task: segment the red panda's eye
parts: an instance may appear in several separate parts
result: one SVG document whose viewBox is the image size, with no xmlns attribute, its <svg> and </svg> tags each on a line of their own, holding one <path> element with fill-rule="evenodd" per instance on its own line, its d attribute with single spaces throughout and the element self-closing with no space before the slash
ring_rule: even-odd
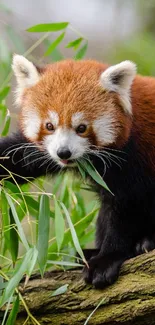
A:
<svg viewBox="0 0 155 325">
<path fill-rule="evenodd" d="M 76 132 L 81 134 L 85 132 L 87 127 L 85 126 L 87 125 L 82 124 L 80 125 L 76 128 Z"/>
<path fill-rule="evenodd" d="M 48 122 L 47 124 L 46 122 L 46 129 L 49 131 L 54 131 L 54 127 L 52 123 Z"/>
</svg>

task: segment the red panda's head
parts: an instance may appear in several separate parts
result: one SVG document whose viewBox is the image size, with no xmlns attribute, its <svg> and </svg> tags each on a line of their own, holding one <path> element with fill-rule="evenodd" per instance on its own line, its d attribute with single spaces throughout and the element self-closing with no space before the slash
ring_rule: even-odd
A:
<svg viewBox="0 0 155 325">
<path fill-rule="evenodd" d="M 35 65 L 22 56 L 15 55 L 13 61 L 13 69 L 17 79 L 16 101 L 21 108 L 20 119 L 20 126 L 23 133 L 30 141 L 42 146 L 51 156 L 56 161 L 63 166 L 70 160 L 78 159 L 90 150 L 91 147 L 100 149 L 109 146 L 120 147 L 125 143 L 129 136 L 132 117 L 132 108 L 130 102 L 130 88 L 136 72 L 135 64 L 129 61 L 125 61 L 114 66 L 109 67 L 98 62 L 89 60 L 83 61 L 78 61 L 68 60 L 48 65 L 43 69 L 36 68 Z"/>
</svg>

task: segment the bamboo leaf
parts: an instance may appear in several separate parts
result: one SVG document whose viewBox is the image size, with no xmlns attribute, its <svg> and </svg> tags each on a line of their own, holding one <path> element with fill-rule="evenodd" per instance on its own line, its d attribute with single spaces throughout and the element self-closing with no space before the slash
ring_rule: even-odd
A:
<svg viewBox="0 0 155 325">
<path fill-rule="evenodd" d="M 49 55 L 50 59 L 51 57 L 52 62 L 55 62 L 60 61 L 64 59 L 64 57 L 61 53 L 59 49 L 56 47 Z M 51 45 L 50 44 L 50 43 L 48 39 L 47 38 L 44 42 L 44 43 L 46 47 Z"/>
<path fill-rule="evenodd" d="M 67 27 L 69 23 L 67 22 L 61 22 L 59 23 L 51 23 L 39 24 L 31 27 L 26 30 L 29 32 L 56 32 L 66 28 Z"/>
<path fill-rule="evenodd" d="M 51 297 L 54 296 L 61 295 L 65 293 L 66 292 L 69 285 L 70 284 L 66 284 L 62 286 L 57 289 L 50 295 Z"/>
<path fill-rule="evenodd" d="M 85 56 L 88 46 L 88 42 L 86 42 L 79 50 L 76 54 L 74 58 L 75 60 L 79 60 L 83 58 Z"/>
<path fill-rule="evenodd" d="M 87 266 L 88 268 L 88 264 L 85 258 L 79 242 L 76 232 L 70 217 L 68 212 L 64 204 L 62 203 L 64 202 L 60 202 L 61 205 L 63 209 L 66 216 L 67 222 L 68 222 L 72 237 L 72 239 L 74 243 L 74 245 L 78 254 L 79 254 L 83 261 Z"/>
<path fill-rule="evenodd" d="M 64 37 L 65 36 L 65 32 L 64 32 L 57 38 L 56 39 L 56 40 L 52 42 L 50 46 L 49 46 L 47 50 L 44 54 L 45 56 L 49 56 L 47 55 L 51 54 L 52 51 L 60 44 Z"/>
<path fill-rule="evenodd" d="M 104 188 L 108 191 L 113 195 L 113 194 L 107 185 L 98 172 L 92 164 L 91 162 L 86 162 L 83 160 L 79 161 L 78 162 L 78 166 L 80 165 L 92 178 L 93 180 Z"/>
<path fill-rule="evenodd" d="M 95 217 L 97 212 L 98 212 L 98 209 L 96 209 L 90 212 L 90 213 L 80 220 L 74 224 L 74 227 L 76 231 L 78 234 L 79 235 L 80 235 L 82 231 L 83 233 L 83 229 L 86 229 L 90 223 L 94 218 Z M 68 228 L 65 232 L 64 236 L 63 245 L 64 246 L 72 239 L 71 232 L 70 228 Z M 57 249 L 57 245 L 56 240 L 53 240 L 53 242 L 50 246 L 48 252 L 48 256 L 50 259 L 50 254 L 56 251 Z"/>
<path fill-rule="evenodd" d="M 33 246 L 33 259 L 32 257 L 27 265 L 27 272 L 26 272 L 29 277 L 30 277 L 30 276 L 32 273 L 34 268 L 37 261 L 38 255 L 38 251 L 35 246 L 34 248 Z"/>
<path fill-rule="evenodd" d="M 1 136 L 6 136 L 8 133 L 10 126 L 11 119 L 10 114 L 8 111 L 6 118 L 5 123 L 3 130 L 1 134 Z"/>
<path fill-rule="evenodd" d="M 2 307 L 9 299 L 13 294 L 15 289 L 18 285 L 22 278 L 24 274 L 26 274 L 28 269 L 29 263 L 31 263 L 33 260 L 35 252 L 35 250 L 34 248 L 30 248 L 25 255 L 21 261 L 17 268 L 15 268 L 15 271 L 13 276 L 9 281 L 5 289 L 0 303 L 0 307 Z"/>
<path fill-rule="evenodd" d="M 14 325 L 16 320 L 17 315 L 19 310 L 19 296 L 17 296 L 13 304 L 12 309 L 6 323 L 6 325 Z"/>
<path fill-rule="evenodd" d="M 4 88 L 0 93 L 0 102 L 6 98 L 10 90 L 10 87 L 8 86 Z"/>
<path fill-rule="evenodd" d="M 5 240 L 5 244 L 8 249 L 10 249 L 10 228 L 9 230 L 10 222 L 10 218 L 8 204 L 7 200 L 3 191 L 1 193 L 1 204 L 2 220 L 2 224 L 3 228 L 2 229 L 4 236 Z"/>
<path fill-rule="evenodd" d="M 12 214 L 16 224 L 20 238 L 22 242 L 26 249 L 27 250 L 29 250 L 29 246 L 24 233 L 23 229 L 18 216 L 13 202 L 11 198 L 8 194 L 5 194 L 9 205 L 12 212 Z"/>
<path fill-rule="evenodd" d="M 64 233 L 65 227 L 64 219 L 62 213 L 62 212 L 56 199 L 54 199 L 55 205 L 55 232 L 56 238 L 58 249 L 59 252 L 61 247 L 64 237 Z"/>
<path fill-rule="evenodd" d="M 43 276 L 46 266 L 47 258 L 48 246 L 49 234 L 50 214 L 50 209 L 49 198 L 48 196 L 43 194 L 40 199 L 39 213 L 38 228 L 38 239 L 37 243 L 38 255 L 38 261 L 40 269 L 41 275 Z"/>
<path fill-rule="evenodd" d="M 75 263 L 76 262 L 62 261 L 52 260 L 48 260 L 47 262 L 48 264 L 52 264 L 62 266 L 77 267 L 81 267 L 79 266 L 83 267 L 83 264 Z"/>
<path fill-rule="evenodd" d="M 72 41 L 67 44 L 66 48 L 74 48 L 75 51 L 79 46 L 81 43 L 83 39 L 82 37 L 77 39 L 73 41 Z"/>
<path fill-rule="evenodd" d="M 13 263 L 15 263 L 17 259 L 18 255 L 19 241 L 18 234 L 15 228 L 17 228 L 16 224 L 14 227 L 11 227 L 10 232 L 10 243 L 9 248 L 12 258 Z M 14 220 L 13 215 L 11 209 L 10 210 L 10 226 L 12 226 L 14 224 Z"/>
<path fill-rule="evenodd" d="M 103 301 L 107 301 L 106 300 L 105 296 L 97 305 L 95 308 L 90 314 L 84 324 L 85 325 L 87 325 L 90 319 L 96 311 L 100 306 L 101 305 L 105 302 Z"/>
</svg>

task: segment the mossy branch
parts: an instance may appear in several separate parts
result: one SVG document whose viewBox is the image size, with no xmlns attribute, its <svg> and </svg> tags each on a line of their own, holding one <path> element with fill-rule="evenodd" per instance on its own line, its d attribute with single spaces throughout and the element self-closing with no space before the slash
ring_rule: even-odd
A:
<svg viewBox="0 0 155 325">
<path fill-rule="evenodd" d="M 155 325 L 155 251 L 139 256 L 124 263 L 122 267 L 119 279 L 115 284 L 101 291 L 94 289 L 83 282 L 81 271 L 75 270 L 63 272 L 59 271 L 51 272 L 46 273 L 43 279 L 39 278 L 38 275 L 34 275 L 25 288 L 21 285 L 22 294 L 27 305 L 31 312 L 41 325 L 71 325 L 75 324 L 84 325 L 87 318 L 101 300 L 103 302 L 90 319 L 88 324 L 93 325 L 97 325 L 101 324 L 112 325 L 118 324 L 123 325 Z M 69 284 L 67 292 L 61 295 L 51 297 L 52 291 L 65 284 Z M 23 324 L 27 316 L 22 305 L 16 323 L 18 325 Z M 30 319 L 26 324 L 32 324 Z"/>
</svg>

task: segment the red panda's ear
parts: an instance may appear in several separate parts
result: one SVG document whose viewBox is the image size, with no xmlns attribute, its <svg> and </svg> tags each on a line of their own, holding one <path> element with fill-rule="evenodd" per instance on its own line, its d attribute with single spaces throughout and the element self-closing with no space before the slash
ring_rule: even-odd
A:
<svg viewBox="0 0 155 325">
<path fill-rule="evenodd" d="M 129 61 L 124 61 L 119 64 L 110 67 L 105 70 L 101 75 L 101 83 L 103 87 L 109 91 L 113 91 L 118 93 L 119 94 L 123 104 L 125 111 L 131 114 L 132 113 L 131 109 L 130 100 L 130 89 L 134 78 L 136 74 L 136 66 L 133 62 Z"/>
<path fill-rule="evenodd" d="M 16 101 L 19 102 L 20 102 L 20 98 L 22 94 L 24 89 L 32 86 L 36 84 L 39 80 L 41 75 L 40 76 L 40 72 L 33 63 L 28 60 L 24 57 L 20 55 L 14 55 L 13 57 L 12 68 L 16 77 L 18 86 L 17 87 L 17 96 Z"/>
</svg>

